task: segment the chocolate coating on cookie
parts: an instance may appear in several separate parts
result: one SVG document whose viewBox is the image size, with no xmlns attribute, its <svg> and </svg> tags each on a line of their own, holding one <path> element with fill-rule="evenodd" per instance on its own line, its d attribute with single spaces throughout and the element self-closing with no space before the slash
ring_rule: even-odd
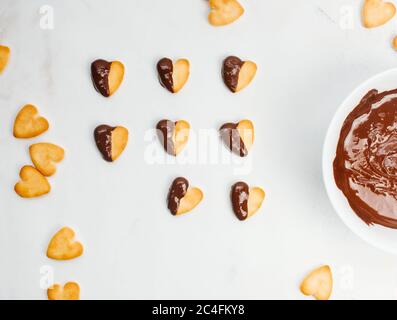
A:
<svg viewBox="0 0 397 320">
<path fill-rule="evenodd" d="M 232 92 L 236 92 L 238 84 L 240 70 L 244 63 L 241 59 L 235 56 L 229 56 L 224 60 L 222 70 L 222 76 L 225 84 Z"/>
<path fill-rule="evenodd" d="M 106 161 L 111 162 L 113 161 L 112 156 L 112 131 L 116 128 L 106 125 L 99 125 L 94 131 L 94 136 L 96 144 L 103 157 Z"/>
<path fill-rule="evenodd" d="M 175 147 L 173 141 L 172 142 L 173 133 L 175 129 L 175 123 L 169 120 L 165 119 L 159 122 L 156 127 L 158 136 L 166 152 L 171 155 L 175 156 L 176 154 Z"/>
<path fill-rule="evenodd" d="M 109 97 L 110 95 L 109 82 L 109 75 L 111 66 L 111 62 L 102 59 L 98 59 L 91 64 L 91 75 L 93 83 L 94 86 L 97 91 L 105 97 Z"/>
<path fill-rule="evenodd" d="M 177 177 L 173 182 L 169 190 L 167 201 L 168 203 L 168 208 L 173 215 L 177 214 L 181 199 L 186 195 L 189 185 L 189 184 L 188 180 L 182 177 Z"/>
<path fill-rule="evenodd" d="M 162 58 L 157 64 L 157 68 L 160 84 L 165 88 L 172 93 L 174 93 L 173 74 L 173 63 L 171 59 L 167 58 Z"/>
<path fill-rule="evenodd" d="M 249 190 L 249 186 L 244 182 L 236 182 L 232 187 L 231 191 L 231 195 L 233 210 L 238 219 L 242 221 L 246 220 L 248 217 L 248 208 Z"/>
<path fill-rule="evenodd" d="M 241 157 L 245 157 L 248 155 L 248 151 L 243 141 L 237 128 L 238 124 L 230 123 L 225 123 L 220 129 L 220 134 L 222 139 L 226 145 L 232 152 Z"/>
</svg>

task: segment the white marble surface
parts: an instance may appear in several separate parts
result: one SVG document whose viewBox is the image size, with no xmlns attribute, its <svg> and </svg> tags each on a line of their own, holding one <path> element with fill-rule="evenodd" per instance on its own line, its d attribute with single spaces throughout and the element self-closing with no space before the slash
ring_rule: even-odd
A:
<svg viewBox="0 0 397 320">
<path fill-rule="evenodd" d="M 247 12 L 237 24 L 215 30 L 206 22 L 207 6 L 205 0 L 87 0 L 83 1 L 29 0 L 0 0 L 0 43 L 11 46 L 12 54 L 7 70 L 0 76 L 0 298 L 45 299 L 45 292 L 41 287 L 43 266 L 51 266 L 56 282 L 79 281 L 84 299 L 125 298 L 209 298 L 302 299 L 298 285 L 306 272 L 323 263 L 332 265 L 335 280 L 333 299 L 393 299 L 397 297 L 397 257 L 372 248 L 354 235 L 335 214 L 326 196 L 321 175 L 321 152 L 326 129 L 337 107 L 353 88 L 374 74 L 397 65 L 397 55 L 390 47 L 395 22 L 371 31 L 362 28 L 359 20 L 360 0 L 241 0 Z M 256 123 L 256 142 L 251 156 L 252 170 L 246 175 L 235 175 L 235 165 L 209 164 L 150 165 L 144 156 L 148 146 L 143 136 L 163 117 L 189 120 L 194 129 L 217 129 L 222 122 L 248 117 Z M 20 199 L 13 191 L 20 166 L 29 163 L 28 144 L 37 141 L 50 141 L 66 147 L 66 158 L 51 181 L 53 189 L 49 196 L 31 201 Z M 264 187 L 268 193 L 262 212 L 245 223 L 240 223 L 232 214 L 228 197 L 230 185 L 239 178 Z M 169 183 L 175 175 L 183 175 L 205 192 L 205 200 L 192 214 L 179 218 L 172 217 L 166 210 L 165 199 Z M 109 165 L 101 159 L 93 142 L 92 131 L 99 123 L 122 124 L 130 129 L 131 139 L 126 151 L 116 163 Z M 89 65 L 95 58 L 118 59 L 126 64 L 126 78 L 118 92 L 108 101 L 95 92 L 90 82 Z M 239 95 L 232 95 L 223 86 L 219 72 L 221 61 L 229 53 L 258 62 L 259 70 L 254 83 Z M 187 57 L 192 63 L 191 79 L 180 94 L 173 96 L 160 87 L 156 78 L 155 63 L 162 56 Z M 86 249 L 83 257 L 69 262 L 51 262 L 45 255 L 46 245 L 54 232 L 63 225 L 73 226 Z M 12 123 L 17 112 L 24 103 L 35 103 L 50 122 L 51 128 L 45 135 L 28 141 L 12 138 Z M 54 30 L 40 29 L 40 8 L 48 4 L 54 9 Z M 340 20 L 349 8 L 354 12 L 352 28 L 341 28 Z"/>
</svg>

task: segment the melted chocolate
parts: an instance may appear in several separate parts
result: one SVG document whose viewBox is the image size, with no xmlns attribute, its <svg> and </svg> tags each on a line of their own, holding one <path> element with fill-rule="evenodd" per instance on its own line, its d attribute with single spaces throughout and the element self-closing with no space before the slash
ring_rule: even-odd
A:
<svg viewBox="0 0 397 320">
<path fill-rule="evenodd" d="M 157 68 L 160 84 L 165 88 L 172 93 L 174 93 L 173 84 L 173 63 L 171 59 L 167 58 L 163 58 L 157 63 Z"/>
<path fill-rule="evenodd" d="M 380 93 L 376 90 L 369 91 L 355 108 L 347 117 L 342 127 L 336 152 L 336 156 L 333 165 L 335 181 L 338 187 L 345 195 L 351 207 L 362 220 L 369 225 L 377 224 L 387 227 L 397 229 L 397 89 Z"/>
<path fill-rule="evenodd" d="M 93 83 L 94 86 L 97 91 L 105 97 L 109 97 L 110 95 L 109 83 L 108 79 L 110 71 L 111 66 L 111 62 L 106 61 L 101 59 L 94 61 L 91 65 L 91 75 Z"/>
<path fill-rule="evenodd" d="M 243 221 L 247 219 L 248 217 L 248 208 L 249 190 L 249 186 L 244 182 L 238 182 L 232 186 L 231 193 L 231 198 L 232 202 L 233 210 L 239 220 Z"/>
<path fill-rule="evenodd" d="M 188 180 L 182 177 L 177 177 L 173 182 L 169 190 L 167 201 L 168 203 L 168 208 L 173 215 L 176 215 L 180 204 L 181 199 L 186 195 L 189 185 L 189 184 Z"/>
<path fill-rule="evenodd" d="M 99 125 L 94 131 L 94 136 L 96 144 L 103 157 L 106 161 L 111 162 L 113 161 L 112 156 L 112 149 L 111 142 L 112 131 L 116 128 L 106 125 Z"/>
<path fill-rule="evenodd" d="M 224 60 L 222 70 L 222 76 L 225 84 L 232 92 L 236 92 L 238 84 L 238 80 L 240 71 L 244 63 L 242 60 L 237 57 L 233 56 L 229 56 Z"/>
<path fill-rule="evenodd" d="M 245 157 L 248 155 L 248 151 L 243 141 L 237 128 L 238 124 L 230 123 L 225 123 L 220 129 L 220 134 L 222 139 L 227 147 L 233 152 L 237 155 L 241 157 Z"/>
<path fill-rule="evenodd" d="M 167 153 L 174 156 L 176 155 L 174 144 L 172 140 L 173 133 L 175 129 L 175 123 L 169 120 L 164 119 L 166 120 L 161 120 L 157 125 L 156 127 L 158 136 L 163 145 L 164 148 Z"/>
</svg>

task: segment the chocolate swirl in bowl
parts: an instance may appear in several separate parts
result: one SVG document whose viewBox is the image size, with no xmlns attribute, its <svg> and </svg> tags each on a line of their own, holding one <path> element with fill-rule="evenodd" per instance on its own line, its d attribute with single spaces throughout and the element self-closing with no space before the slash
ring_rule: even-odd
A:
<svg viewBox="0 0 397 320">
<path fill-rule="evenodd" d="M 368 92 L 361 101 L 347 117 L 344 122 L 341 130 L 336 152 L 336 156 L 333 165 L 335 182 L 347 199 L 354 212 L 368 225 L 378 224 L 390 228 L 397 229 L 397 89 L 380 93 L 375 89 Z"/>
</svg>

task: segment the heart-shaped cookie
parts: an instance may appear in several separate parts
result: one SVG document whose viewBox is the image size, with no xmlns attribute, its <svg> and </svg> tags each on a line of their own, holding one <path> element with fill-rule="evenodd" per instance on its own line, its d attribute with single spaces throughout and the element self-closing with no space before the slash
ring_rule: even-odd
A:
<svg viewBox="0 0 397 320">
<path fill-rule="evenodd" d="M 76 258 L 82 255 L 83 251 L 83 247 L 81 243 L 74 240 L 75 236 L 75 232 L 71 229 L 67 227 L 64 227 L 58 231 L 52 238 L 48 246 L 47 253 L 47 257 L 52 259 L 59 260 L 68 260 Z"/>
<path fill-rule="evenodd" d="M 167 200 L 168 204 L 168 208 L 173 215 L 181 215 L 186 213 L 192 210 L 202 201 L 203 197 L 202 191 L 198 188 L 189 188 L 189 184 L 188 180 L 182 177 L 177 177 L 173 182 L 169 190 Z"/>
<path fill-rule="evenodd" d="M 332 272 L 329 266 L 326 265 L 316 269 L 306 276 L 301 285 L 300 289 L 303 294 L 308 296 L 312 296 L 318 300 L 328 300 L 330 297 L 332 292 L 333 284 Z"/>
<path fill-rule="evenodd" d="M 109 97 L 114 94 L 121 84 L 123 80 L 124 76 L 124 66 L 121 62 L 117 61 L 108 62 L 108 61 L 102 59 L 98 59 L 91 64 L 91 77 L 95 88 L 99 93 L 105 97 Z"/>
<path fill-rule="evenodd" d="M 264 200 L 265 196 L 265 192 L 260 187 L 249 188 L 248 184 L 244 182 L 237 182 L 232 186 L 231 191 L 231 197 L 233 210 L 235 214 L 239 220 L 243 221 L 254 215 L 260 208 Z"/>
<path fill-rule="evenodd" d="M 209 3 L 211 10 L 208 19 L 211 25 L 216 26 L 222 26 L 227 25 L 232 23 L 242 16 L 244 12 L 244 8 L 241 5 L 237 0 L 210 0 Z"/>
<path fill-rule="evenodd" d="M 374 28 L 385 24 L 389 21 L 395 16 L 396 12 L 396 8 L 394 4 L 390 2 L 386 2 L 382 0 L 365 0 L 362 13 L 363 19 L 363 23 L 366 28 Z"/>
<path fill-rule="evenodd" d="M 14 189 L 16 193 L 20 196 L 24 198 L 32 198 L 41 196 L 46 194 L 50 192 L 51 188 L 49 183 L 45 177 L 35 168 L 31 166 L 24 166 L 20 172 L 20 176 L 21 180 L 15 185 Z"/>
<path fill-rule="evenodd" d="M 80 289 L 79 285 L 75 282 L 67 282 L 62 288 L 62 286 L 58 284 L 54 284 L 52 287 L 47 289 L 47 292 L 48 300 L 80 300 Z"/>
<path fill-rule="evenodd" d="M 127 129 L 121 126 L 112 127 L 107 125 L 99 125 L 94 131 L 94 136 L 96 144 L 104 159 L 109 162 L 115 161 L 123 152 L 128 142 L 129 133 Z"/>
<path fill-rule="evenodd" d="M 58 163 L 63 160 L 64 156 L 64 149 L 54 144 L 48 143 L 38 143 L 30 146 L 29 151 L 32 161 L 36 168 L 45 176 L 52 176 L 56 171 L 56 167 L 55 163 Z"/>
<path fill-rule="evenodd" d="M 32 105 L 28 104 L 23 107 L 19 112 L 16 117 L 14 124 L 13 133 L 16 138 L 30 138 L 35 137 L 43 133 L 48 130 L 49 124 L 47 120 L 39 115 L 36 107 Z"/>
<path fill-rule="evenodd" d="M 6 66 L 7 66 L 10 54 L 10 48 L 9 48 L 5 46 L 1 46 L 0 44 L 0 73 L 2 73 Z"/>
<path fill-rule="evenodd" d="M 253 123 L 249 120 L 243 120 L 238 123 L 227 123 L 223 125 L 220 129 L 220 134 L 223 141 L 227 148 L 237 155 L 241 157 L 246 157 L 254 142 L 254 128 Z"/>
<path fill-rule="evenodd" d="M 254 62 L 250 61 L 243 61 L 239 58 L 235 56 L 229 56 L 224 60 L 222 68 L 222 77 L 226 86 L 228 87 L 231 92 L 236 93 L 240 91 L 249 85 L 254 78 L 257 70 L 257 66 Z"/>
<path fill-rule="evenodd" d="M 393 49 L 397 51 L 397 36 L 395 36 L 392 41 L 392 45 Z"/>
<path fill-rule="evenodd" d="M 180 59 L 173 63 L 171 59 L 167 58 L 162 58 L 157 64 L 157 68 L 159 80 L 161 85 L 165 88 L 172 93 L 176 93 L 181 90 L 187 81 L 189 77 L 190 73 L 190 64 L 188 60 L 184 59 Z"/>
<path fill-rule="evenodd" d="M 156 127 L 159 138 L 166 152 L 171 155 L 176 156 L 183 150 L 187 143 L 189 138 L 190 125 L 187 121 L 181 120 L 174 122 L 164 119 L 159 122 Z"/>
</svg>

